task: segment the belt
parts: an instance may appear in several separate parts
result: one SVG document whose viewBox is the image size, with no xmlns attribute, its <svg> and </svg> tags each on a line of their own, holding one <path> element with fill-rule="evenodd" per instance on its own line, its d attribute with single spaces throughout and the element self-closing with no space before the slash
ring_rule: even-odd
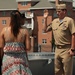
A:
<svg viewBox="0 0 75 75">
<path fill-rule="evenodd" d="M 71 44 L 67 44 L 65 45 L 57 45 L 55 46 L 59 49 L 67 48 L 71 47 Z"/>
</svg>

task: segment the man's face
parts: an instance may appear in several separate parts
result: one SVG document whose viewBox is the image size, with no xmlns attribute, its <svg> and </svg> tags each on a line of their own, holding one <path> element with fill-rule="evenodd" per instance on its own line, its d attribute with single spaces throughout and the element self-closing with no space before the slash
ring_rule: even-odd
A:
<svg viewBox="0 0 75 75">
<path fill-rule="evenodd" d="M 57 12 L 56 10 L 57 14 L 60 19 L 63 19 L 64 15 L 65 15 L 65 11 L 63 10 L 57 10 Z"/>
</svg>

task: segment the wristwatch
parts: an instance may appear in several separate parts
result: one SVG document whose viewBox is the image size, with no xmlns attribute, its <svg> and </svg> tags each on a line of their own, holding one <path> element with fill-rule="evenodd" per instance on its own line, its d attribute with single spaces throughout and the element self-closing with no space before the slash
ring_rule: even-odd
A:
<svg viewBox="0 0 75 75">
<path fill-rule="evenodd" d="M 71 49 L 72 52 L 75 52 L 75 49 Z"/>
</svg>

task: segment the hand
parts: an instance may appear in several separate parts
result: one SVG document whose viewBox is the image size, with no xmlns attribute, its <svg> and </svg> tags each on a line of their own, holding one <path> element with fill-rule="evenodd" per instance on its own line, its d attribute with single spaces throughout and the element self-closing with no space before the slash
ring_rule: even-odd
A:
<svg viewBox="0 0 75 75">
<path fill-rule="evenodd" d="M 75 55 L 75 52 L 71 51 L 71 49 L 68 51 L 72 57 L 73 56 Z"/>
<path fill-rule="evenodd" d="M 44 18 L 47 18 L 49 13 L 47 9 L 44 10 L 44 16 L 43 14 Z"/>
</svg>

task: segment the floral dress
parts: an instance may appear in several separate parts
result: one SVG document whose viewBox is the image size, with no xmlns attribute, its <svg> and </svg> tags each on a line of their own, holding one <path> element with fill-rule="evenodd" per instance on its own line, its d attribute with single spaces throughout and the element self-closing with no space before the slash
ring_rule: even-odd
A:
<svg viewBox="0 0 75 75">
<path fill-rule="evenodd" d="M 23 43 L 15 42 L 7 42 L 5 45 L 4 49 L 2 50 L 4 50 L 4 54 L 2 62 L 2 75 L 32 75 L 31 70 L 29 68 L 27 59 L 25 49 L 25 47 Z"/>
</svg>

